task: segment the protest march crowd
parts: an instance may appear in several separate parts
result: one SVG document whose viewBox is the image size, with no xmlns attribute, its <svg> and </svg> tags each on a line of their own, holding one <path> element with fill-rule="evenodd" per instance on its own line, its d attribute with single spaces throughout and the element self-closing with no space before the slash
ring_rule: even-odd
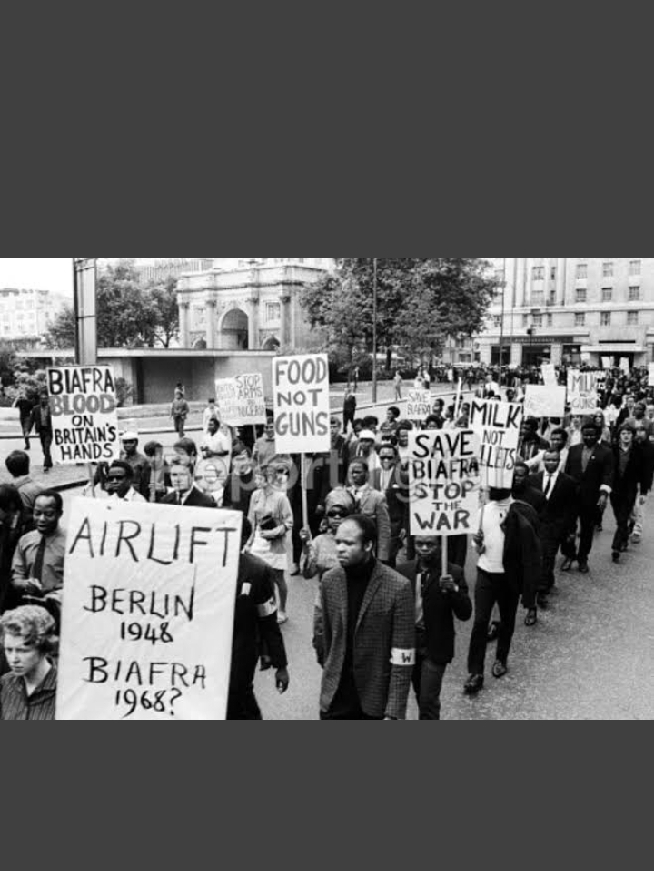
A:
<svg viewBox="0 0 654 871">
<path fill-rule="evenodd" d="M 113 459 L 94 463 L 85 496 L 97 506 L 128 506 L 136 517 L 174 517 L 178 558 L 181 508 L 220 509 L 242 516 L 233 613 L 233 636 L 225 706 L 227 719 L 263 719 L 254 691 L 255 669 L 272 670 L 278 691 L 285 693 L 291 682 L 282 629 L 293 613 L 287 577 L 295 575 L 316 586 L 312 651 L 324 671 L 316 710 L 321 719 L 405 719 L 412 687 L 422 719 L 440 719 L 442 678 L 455 655 L 455 622 L 473 620 L 464 693 L 475 697 L 484 687 L 488 647 L 496 645 L 490 674 L 500 680 L 507 672 L 519 605 L 529 628 L 538 622 L 540 609 L 551 608 L 563 573 L 590 574 L 591 557 L 605 542 L 599 535 L 609 503 L 618 526 L 609 549 L 616 564 L 639 542 L 654 474 L 654 391 L 648 370 L 539 369 L 442 374 L 453 386 L 452 394 L 433 399 L 427 373 L 409 387 L 406 410 L 391 404 L 383 420 L 372 414 L 358 417 L 354 389 L 346 390 L 342 416 L 330 412 L 328 379 L 321 356 L 276 359 L 274 408 L 259 408 L 254 425 L 236 424 L 219 393 L 207 402 L 199 440 L 184 435 L 189 408 L 181 383 L 175 389 L 170 412 L 177 440 L 168 456 L 161 443 L 95 421 L 90 441 L 120 440 Z M 60 642 L 66 642 L 67 562 L 85 538 L 95 558 L 90 534 L 63 529 L 63 499 L 56 490 L 39 487 L 30 476 L 30 435 L 33 426 L 43 446 L 45 469 L 52 467 L 52 442 L 62 450 L 83 437 L 58 438 L 52 396 L 44 393 L 34 408 L 17 399 L 27 450 L 12 452 L 3 460 L 14 484 L 0 486 L 0 720 L 55 720 Z M 111 594 L 115 614 L 164 615 L 182 611 L 181 599 L 158 591 L 129 600 L 131 611 L 122 610 L 122 589 Z M 154 717 L 164 711 L 161 692 L 148 701 L 128 687 L 127 693 L 119 689 L 115 700 Z M 108 681 L 108 659 L 94 658 L 90 672 L 98 684 Z M 470 549 L 475 553 L 477 578 L 472 596 L 465 572 Z M 98 613 L 110 599 L 96 584 L 89 613 Z M 141 627 L 122 623 L 121 633 L 141 640 Z M 136 562 L 135 546 L 121 528 L 123 547 Z M 169 623 L 160 623 L 156 642 L 167 641 Z M 192 594 L 183 607 L 188 618 L 197 606 Z M 394 384 L 398 404 L 403 396 L 399 372 Z M 143 686 L 142 668 L 133 663 L 131 672 Z M 156 560 L 153 528 L 148 559 Z"/>
</svg>

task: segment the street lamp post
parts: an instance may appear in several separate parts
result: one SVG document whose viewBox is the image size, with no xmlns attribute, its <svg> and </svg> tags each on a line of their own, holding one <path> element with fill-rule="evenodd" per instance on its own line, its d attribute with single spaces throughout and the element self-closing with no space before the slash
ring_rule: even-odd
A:
<svg viewBox="0 0 654 871">
<path fill-rule="evenodd" d="M 377 258 L 373 258 L 373 311 L 372 316 L 373 320 L 372 365 L 372 401 L 375 405 L 377 401 L 377 297 L 378 291 L 377 280 Z"/>
<path fill-rule="evenodd" d="M 74 272 L 74 302 L 75 324 L 75 364 L 80 365 L 94 365 L 97 360 L 96 289 L 96 268 L 97 258 L 73 258 Z"/>
</svg>

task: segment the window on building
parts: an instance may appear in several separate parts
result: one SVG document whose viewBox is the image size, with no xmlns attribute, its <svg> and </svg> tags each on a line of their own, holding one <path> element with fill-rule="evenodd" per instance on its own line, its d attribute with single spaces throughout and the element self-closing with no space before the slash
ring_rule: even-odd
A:
<svg viewBox="0 0 654 871">
<path fill-rule="evenodd" d="M 549 298 L 549 304 L 551 305 L 555 305 L 556 303 L 556 290 L 554 289 L 550 291 Z"/>
<path fill-rule="evenodd" d="M 265 304 L 265 316 L 266 322 L 275 322 L 281 320 L 281 304 L 277 302 L 270 302 Z"/>
<path fill-rule="evenodd" d="M 631 260 L 629 263 L 629 274 L 631 277 L 636 276 L 641 276 L 641 260 Z"/>
<path fill-rule="evenodd" d="M 588 275 L 588 265 L 583 263 L 577 265 L 577 271 L 576 275 L 577 279 L 587 279 Z"/>
<path fill-rule="evenodd" d="M 629 301 L 640 301 L 640 286 L 631 286 L 629 289 Z"/>
<path fill-rule="evenodd" d="M 627 324 L 630 326 L 639 326 L 639 314 L 638 310 L 633 312 L 628 312 L 627 319 Z"/>
<path fill-rule="evenodd" d="M 585 326 L 586 320 L 585 313 L 575 313 L 575 327 L 581 327 Z"/>
<path fill-rule="evenodd" d="M 587 290 L 583 288 L 576 289 L 576 303 L 585 303 L 587 300 Z"/>
<path fill-rule="evenodd" d="M 541 266 L 536 266 L 532 268 L 532 277 L 534 281 L 540 281 L 544 280 L 545 276 L 545 268 Z"/>
<path fill-rule="evenodd" d="M 548 327 L 552 327 L 553 323 L 553 317 L 551 313 L 546 314 L 546 324 Z"/>
<path fill-rule="evenodd" d="M 523 314 L 522 319 L 523 328 L 524 327 L 528 327 L 529 325 L 529 317 L 527 314 Z"/>
<path fill-rule="evenodd" d="M 602 302 L 611 302 L 612 298 L 612 288 L 602 288 Z"/>
<path fill-rule="evenodd" d="M 550 268 L 550 279 L 555 282 L 557 275 L 557 269 L 555 266 Z"/>
<path fill-rule="evenodd" d="M 531 295 L 531 302 L 533 306 L 539 307 L 543 305 L 545 299 L 543 290 L 539 291 L 533 291 Z"/>
<path fill-rule="evenodd" d="M 602 266 L 602 278 L 613 278 L 614 272 L 614 266 L 613 262 L 604 262 Z"/>
<path fill-rule="evenodd" d="M 543 316 L 541 315 L 534 315 L 533 318 L 533 326 L 539 328 L 537 327 L 542 327 L 543 323 Z"/>
<path fill-rule="evenodd" d="M 600 316 L 600 326 L 606 327 L 611 325 L 611 312 L 602 312 Z"/>
<path fill-rule="evenodd" d="M 492 320 L 494 329 L 495 328 L 500 328 L 501 326 L 502 321 L 501 316 L 493 316 Z"/>
</svg>

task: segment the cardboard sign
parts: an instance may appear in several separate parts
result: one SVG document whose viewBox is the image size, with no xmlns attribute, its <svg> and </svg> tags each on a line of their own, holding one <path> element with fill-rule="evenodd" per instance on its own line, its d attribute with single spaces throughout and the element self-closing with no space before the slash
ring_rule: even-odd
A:
<svg viewBox="0 0 654 871">
<path fill-rule="evenodd" d="M 648 368 L 649 380 L 649 385 L 650 387 L 654 387 L 654 363 L 650 363 Z"/>
<path fill-rule="evenodd" d="M 471 534 L 475 532 L 479 503 L 480 482 L 478 457 L 479 451 L 479 436 L 471 430 L 454 429 L 438 431 L 411 432 L 409 444 L 410 450 L 409 472 L 411 501 L 410 510 L 412 535 L 432 535 L 449 536 Z"/>
<path fill-rule="evenodd" d="M 238 512 L 77 498 L 73 501 L 68 522 L 61 643 L 55 716 L 61 720 L 206 720 L 225 719 L 229 683 L 235 598 L 240 550 L 242 515 Z"/>
<path fill-rule="evenodd" d="M 73 366 L 47 369 L 47 381 L 53 429 L 52 457 L 55 464 L 70 465 L 82 463 L 112 461 L 120 456 L 120 444 L 116 408 L 115 384 L 112 366 Z"/>
<path fill-rule="evenodd" d="M 215 381 L 216 404 L 221 416 L 221 421 L 231 426 L 242 426 L 266 424 L 266 416 L 263 377 L 259 372 L 254 374 L 237 376 L 233 378 L 219 379 Z"/>
<path fill-rule="evenodd" d="M 556 417 L 561 418 L 565 415 L 566 395 L 566 388 L 557 386 L 550 387 L 529 385 L 526 389 L 524 408 L 524 416 L 529 417 Z"/>
<path fill-rule="evenodd" d="M 293 357 L 278 357 L 273 359 L 273 395 L 275 430 L 275 445 L 277 453 L 317 453 L 328 452 L 331 448 L 330 419 L 330 391 L 328 359 L 326 355 L 308 355 Z"/>
<path fill-rule="evenodd" d="M 630 363 L 629 358 L 624 357 L 620 359 L 620 365 L 619 367 L 627 376 L 630 372 Z"/>
<path fill-rule="evenodd" d="M 427 390 L 410 389 L 407 405 L 407 419 L 417 421 L 424 421 L 432 412 L 432 399 L 431 392 Z"/>
<path fill-rule="evenodd" d="M 472 399 L 471 403 L 470 426 L 480 437 L 480 462 L 483 472 L 483 485 L 498 488 L 510 488 L 512 484 L 524 407 L 518 404 Z"/>
<path fill-rule="evenodd" d="M 602 357 L 601 360 L 602 365 L 603 369 L 607 370 L 612 368 L 612 358 L 608 357 Z"/>
<path fill-rule="evenodd" d="M 599 404 L 598 387 L 598 372 L 582 372 L 572 368 L 568 373 L 568 399 L 572 416 L 587 414 L 597 409 Z"/>
<path fill-rule="evenodd" d="M 558 378 L 555 366 L 551 364 L 542 364 L 541 370 L 544 386 L 549 387 L 558 387 Z"/>
</svg>

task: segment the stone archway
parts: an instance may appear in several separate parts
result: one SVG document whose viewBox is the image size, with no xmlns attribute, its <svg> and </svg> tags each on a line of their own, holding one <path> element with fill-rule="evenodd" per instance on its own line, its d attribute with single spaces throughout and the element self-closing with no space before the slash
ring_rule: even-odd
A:
<svg viewBox="0 0 654 871">
<path fill-rule="evenodd" d="M 232 308 L 223 316 L 220 329 L 221 339 L 221 347 L 228 350 L 247 350 L 249 347 L 249 320 L 248 316 L 242 309 L 236 308 Z"/>
<path fill-rule="evenodd" d="M 278 351 L 281 346 L 280 342 L 278 338 L 274 336 L 269 336 L 264 342 L 261 349 L 268 351 Z"/>
</svg>

